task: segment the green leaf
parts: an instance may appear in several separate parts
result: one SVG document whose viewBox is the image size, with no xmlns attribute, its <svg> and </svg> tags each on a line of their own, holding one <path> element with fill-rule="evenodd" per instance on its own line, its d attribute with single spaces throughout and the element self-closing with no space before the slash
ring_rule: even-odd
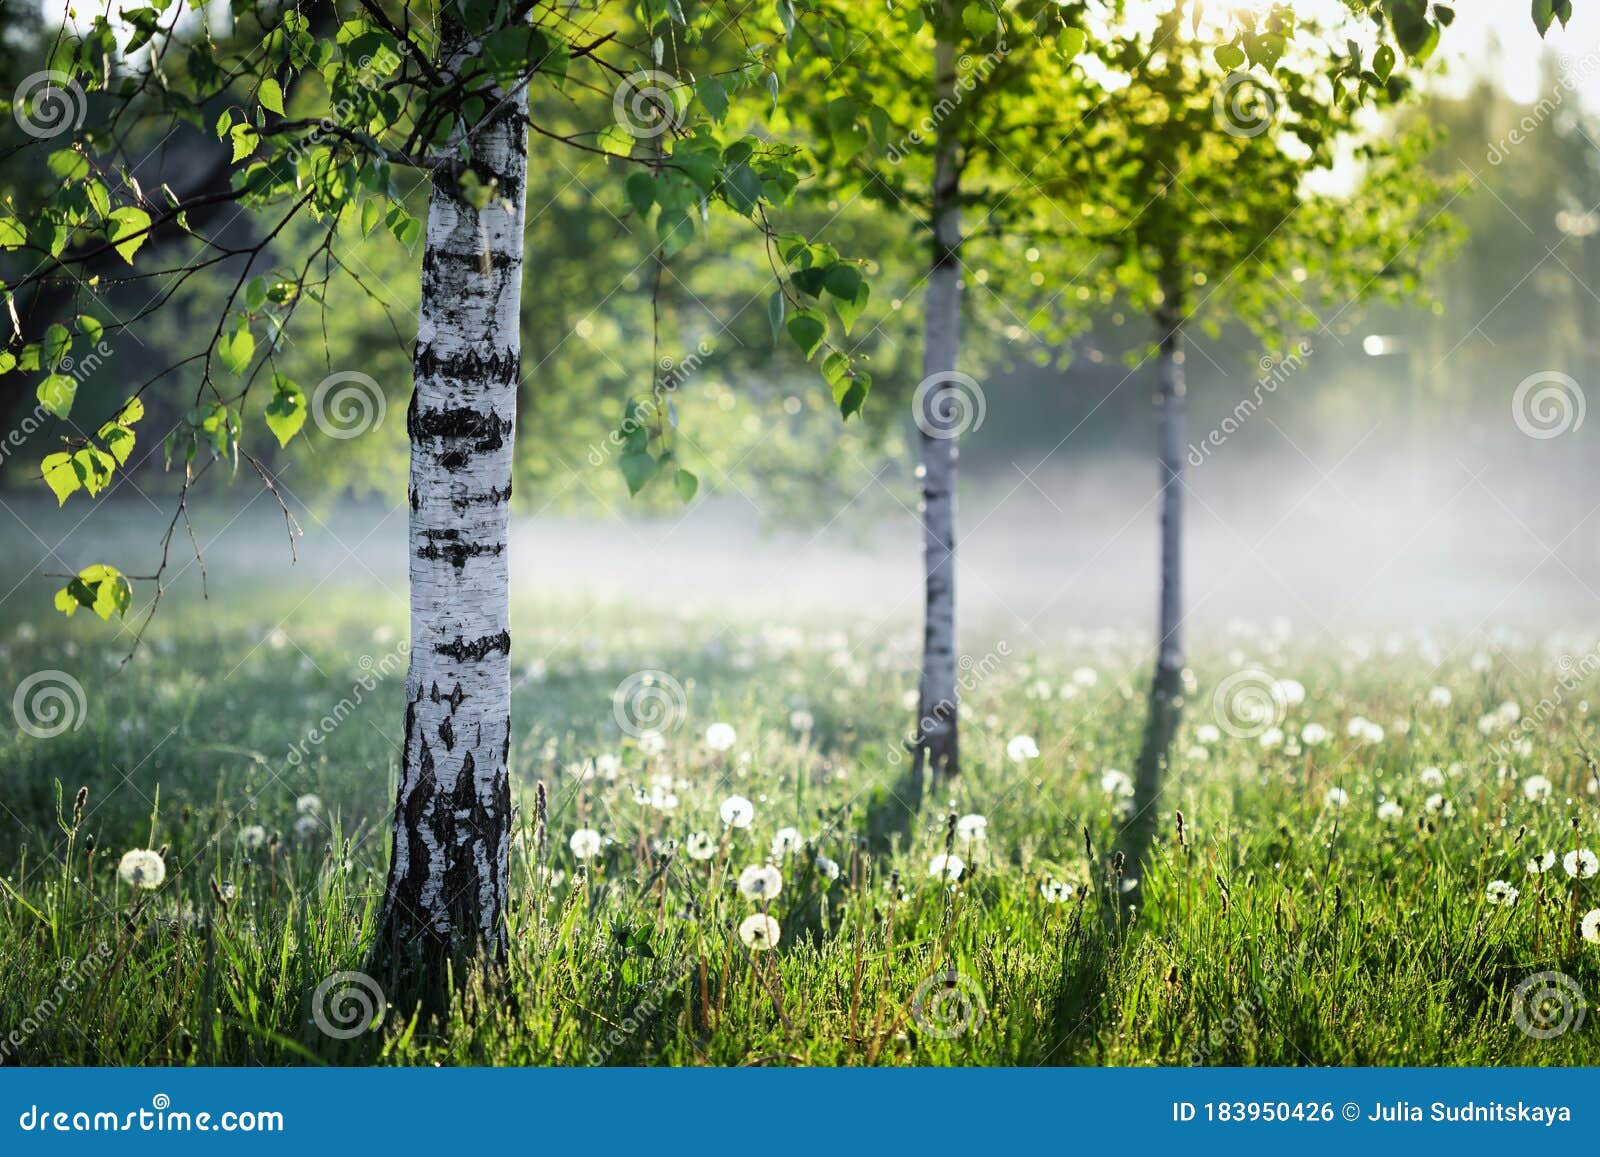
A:
<svg viewBox="0 0 1600 1157">
<path fill-rule="evenodd" d="M 64 420 L 70 415 L 78 386 L 77 380 L 69 376 L 60 374 L 50 374 L 39 383 L 36 392 L 37 399 L 49 412 Z"/>
<path fill-rule="evenodd" d="M 110 225 L 110 240 L 118 254 L 131 266 L 135 254 L 147 239 L 151 220 L 148 213 L 136 206 L 123 206 L 112 211 L 107 218 Z"/>
<path fill-rule="evenodd" d="M 835 399 L 839 407 L 842 418 L 848 420 L 853 414 L 859 414 L 870 391 L 871 381 L 870 375 L 863 373 L 857 373 L 843 383 L 843 388 L 835 387 Z"/>
<path fill-rule="evenodd" d="M 961 13 L 962 24 L 970 34 L 979 38 L 985 38 L 995 33 L 998 28 L 998 18 L 994 10 L 986 3 L 973 2 L 965 5 Z"/>
<path fill-rule="evenodd" d="M 89 608 L 103 620 L 109 620 L 112 614 L 124 615 L 131 604 L 132 590 L 128 579 L 115 568 L 103 563 L 85 568 L 56 594 L 54 602 L 57 609 L 70 617 L 81 606 Z"/>
<path fill-rule="evenodd" d="M 728 202 L 736 211 L 745 216 L 751 215 L 758 204 L 762 191 L 762 180 L 748 165 L 741 163 L 731 168 L 724 179 L 724 193 Z"/>
<path fill-rule="evenodd" d="M 639 451 L 629 450 L 618 457 L 619 466 L 623 474 L 631 496 L 636 495 L 655 474 L 659 468 L 659 461 L 647 451 Z"/>
<path fill-rule="evenodd" d="M 1246 61 L 1246 54 L 1243 49 L 1236 44 L 1225 44 L 1214 49 L 1213 55 L 1220 66 L 1230 72 L 1239 69 Z"/>
<path fill-rule="evenodd" d="M 16 248 L 24 244 L 26 240 L 26 232 L 24 227 L 15 217 L 0 217 L 0 248 Z"/>
<path fill-rule="evenodd" d="M 136 440 L 134 432 L 127 426 L 114 422 L 109 422 L 101 427 L 97 435 L 115 459 L 118 465 L 125 465 L 135 446 Z"/>
<path fill-rule="evenodd" d="M 696 82 L 694 90 L 713 121 L 721 122 L 726 115 L 729 105 L 728 95 L 722 81 L 714 76 L 708 76 Z"/>
<path fill-rule="evenodd" d="M 1373 59 L 1373 71 L 1381 81 L 1387 81 L 1392 73 L 1396 60 L 1396 55 L 1392 47 L 1383 44 L 1376 52 Z"/>
<path fill-rule="evenodd" d="M 281 447 L 286 446 L 293 437 L 304 425 L 307 414 L 306 398 L 296 383 L 278 374 L 274 378 L 274 396 L 266 408 L 265 415 L 267 425 L 277 438 Z"/>
<path fill-rule="evenodd" d="M 826 269 L 824 284 L 829 294 L 836 298 L 852 300 L 856 297 L 862 284 L 862 279 L 859 271 L 854 265 L 844 262 L 837 262 Z"/>
<path fill-rule="evenodd" d="M 227 369 L 235 375 L 242 375 L 253 359 L 255 342 L 247 321 L 240 319 L 229 332 L 225 333 L 218 344 L 218 353 Z"/>
<path fill-rule="evenodd" d="M 281 116 L 285 115 L 284 111 L 283 92 L 280 84 L 275 78 L 270 77 L 263 79 L 257 94 L 259 102 L 264 108 Z"/>
<path fill-rule="evenodd" d="M 1064 57 L 1070 60 L 1080 55 L 1086 46 L 1087 38 L 1085 31 L 1077 27 L 1066 27 L 1059 35 L 1057 39 L 1058 48 Z"/>
<path fill-rule="evenodd" d="M 796 313 L 788 319 L 786 329 L 808 361 L 813 356 L 822 343 L 826 334 L 825 320 L 815 309 L 805 309 Z"/>
<path fill-rule="evenodd" d="M 1545 36 L 1555 19 L 1556 11 L 1556 5 L 1555 0 L 1533 0 L 1532 9 L 1532 15 L 1537 31 L 1541 37 Z"/>
<path fill-rule="evenodd" d="M 636 141 L 635 136 L 620 124 L 612 123 L 596 135 L 596 147 L 607 153 L 626 158 L 632 154 Z"/>
<path fill-rule="evenodd" d="M 859 285 L 855 296 L 849 299 L 835 298 L 835 309 L 841 321 L 844 331 L 847 335 L 851 332 L 856 321 L 867 306 L 870 296 L 870 285 L 863 279 Z"/>
<path fill-rule="evenodd" d="M 110 482 L 116 464 L 115 459 L 108 453 L 91 445 L 72 453 L 72 465 L 85 489 L 93 496 L 104 490 Z"/>
<path fill-rule="evenodd" d="M 58 323 L 53 323 L 48 328 L 41 342 L 41 355 L 44 365 L 51 370 L 56 369 L 70 350 L 72 342 L 70 331 L 64 326 Z"/>
<path fill-rule="evenodd" d="M 692 241 L 694 236 L 693 222 L 684 211 L 669 212 L 664 210 L 658 215 L 657 230 L 663 257 L 670 257 L 680 251 Z"/>
<path fill-rule="evenodd" d="M 686 504 L 693 500 L 698 489 L 698 477 L 690 471 L 680 468 L 674 474 L 674 486 L 681 501 Z"/>
<path fill-rule="evenodd" d="M 264 307 L 267 301 L 267 284 L 265 278 L 260 275 L 251 279 L 245 290 L 245 297 L 246 309 L 253 314 Z"/>
<path fill-rule="evenodd" d="M 259 140 L 258 134 L 254 127 L 246 123 L 240 123 L 232 126 L 229 133 L 232 146 L 232 162 L 236 163 L 249 156 L 254 152 Z"/>
<path fill-rule="evenodd" d="M 767 314 L 773 336 L 774 344 L 778 341 L 782 331 L 786 307 L 786 300 L 781 288 L 769 297 L 767 305 Z"/>
<path fill-rule="evenodd" d="M 58 452 L 46 456 L 41 465 L 41 472 L 44 480 L 58 498 L 58 506 L 63 505 L 68 497 L 83 484 L 71 462 L 71 454 L 67 452 Z"/>
<path fill-rule="evenodd" d="M 650 173 L 640 171 L 630 174 L 625 183 L 625 193 L 628 201 L 641 218 L 645 217 L 653 206 L 655 199 L 655 179 Z"/>
</svg>

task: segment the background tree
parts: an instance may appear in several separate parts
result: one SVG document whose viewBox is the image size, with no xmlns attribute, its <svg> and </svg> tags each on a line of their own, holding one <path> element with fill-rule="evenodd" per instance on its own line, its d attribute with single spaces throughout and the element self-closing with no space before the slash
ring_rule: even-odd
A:
<svg viewBox="0 0 1600 1157">
<path fill-rule="evenodd" d="M 1337 58 L 1330 70 L 1308 46 L 1340 30 L 1299 31 L 1286 7 L 1258 20 L 1244 15 L 1219 41 L 1198 3 L 1179 0 L 1158 16 L 1147 35 L 1101 45 L 1109 81 L 1081 126 L 1080 169 L 1054 190 L 1063 201 L 1086 205 L 1082 229 L 1107 245 L 1114 283 L 1131 308 L 1151 320 L 1155 340 L 1142 354 L 1155 364 L 1156 440 L 1160 487 L 1160 574 L 1155 654 L 1147 720 L 1137 765 L 1131 842 L 1138 864 L 1158 821 L 1163 779 L 1185 696 L 1183 519 L 1188 438 L 1186 423 L 1185 342 L 1194 323 L 1232 315 L 1280 357 L 1303 361 L 1306 352 L 1290 353 L 1290 339 L 1302 333 L 1318 339 L 1323 317 L 1374 294 L 1415 294 L 1442 232 L 1435 186 L 1422 168 L 1422 142 L 1411 137 L 1367 141 L 1356 129 L 1355 104 L 1338 95 L 1350 62 Z M 1312 192 L 1307 182 L 1335 167 L 1341 146 L 1354 145 L 1361 184 L 1351 195 Z M 1407 87 L 1391 75 L 1396 57 L 1386 48 L 1374 62 L 1367 81 L 1387 107 L 1402 97 Z"/>
<path fill-rule="evenodd" d="M 809 99 L 789 111 L 807 118 L 819 142 L 819 195 L 873 201 L 925 240 L 927 256 L 917 287 L 923 300 L 921 379 L 909 396 L 918 443 L 919 512 L 924 549 L 924 625 L 909 795 L 918 795 L 925 774 L 950 776 L 959 773 L 959 655 L 956 625 L 956 478 L 960 436 L 981 419 L 986 400 L 977 380 L 962 370 L 964 299 L 970 296 L 962 270 L 986 250 L 1003 270 L 1016 256 L 1006 245 L 1015 224 L 1045 210 L 1037 203 L 1041 167 L 1052 166 L 1058 147 L 1039 155 L 1035 142 L 1021 146 L 1030 126 L 1068 124 L 1084 107 L 1084 88 L 1072 63 L 1085 44 L 1079 20 L 1086 5 L 1024 2 L 990 5 L 935 0 L 894 6 L 882 13 L 850 4 L 821 4 L 823 20 L 791 36 L 789 51 L 808 63 L 805 76 L 829 83 L 805 86 Z M 1007 277 L 984 292 L 1008 324 L 1017 318 L 1059 357 L 1066 337 L 1085 320 L 1061 301 L 1061 282 L 1088 264 L 1068 239 L 1060 238 L 1039 278 Z"/>
</svg>

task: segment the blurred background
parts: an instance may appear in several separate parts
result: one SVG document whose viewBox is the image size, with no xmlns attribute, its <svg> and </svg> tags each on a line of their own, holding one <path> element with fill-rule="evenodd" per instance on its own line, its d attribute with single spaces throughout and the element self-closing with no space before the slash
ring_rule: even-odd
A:
<svg viewBox="0 0 1600 1157">
<path fill-rule="evenodd" d="M 1429 164 L 1454 185 L 1446 206 L 1458 240 L 1436 278 L 1403 306 L 1330 311 L 1292 357 L 1267 358 L 1241 329 L 1198 334 L 1190 354 L 1190 621 L 1200 633 L 1236 618 L 1286 618 L 1313 635 L 1360 627 L 1537 628 L 1589 620 L 1600 592 L 1600 501 L 1589 396 L 1600 368 L 1600 17 L 1587 11 L 1540 43 L 1520 5 L 1464 6 L 1450 64 L 1412 114 L 1440 131 Z M 845 612 L 900 627 L 917 621 L 922 583 L 908 395 L 920 374 L 920 243 L 858 204 L 797 215 L 802 229 L 834 218 L 838 246 L 876 261 L 867 346 L 878 385 L 863 421 L 842 426 L 823 385 L 769 335 L 762 255 L 711 241 L 663 279 L 661 333 L 652 336 L 650 236 L 634 237 L 616 172 L 554 152 L 535 166 L 530 213 L 513 573 L 518 597 L 630 601 L 644 614 L 679 601 L 783 615 Z M 1079 309 L 1072 285 L 1029 285 L 1029 255 L 974 248 L 966 274 L 967 369 L 982 386 L 981 420 L 962 442 L 960 607 L 967 619 L 1042 645 L 1065 627 L 1147 624 L 1155 602 L 1156 490 L 1147 323 L 1108 306 L 1066 347 L 1041 336 L 1036 311 Z M 332 255 L 348 270 L 310 321 L 284 337 L 284 365 L 307 390 L 335 375 L 366 377 L 378 391 L 279 453 L 258 423 L 252 450 L 269 463 L 296 524 L 292 559 L 285 514 L 252 476 L 206 478 L 191 511 L 212 597 L 264 582 L 304 614 L 337 589 L 404 601 L 404 433 L 417 260 L 379 232 Z M 36 471 L 57 436 L 53 419 L 31 422 L 32 392 L 13 374 L 0 401 L 11 436 L 0 459 L 0 607 L 17 620 L 45 615 L 57 576 L 103 560 L 139 575 L 155 569 L 177 488 L 152 438 L 106 496 L 57 510 Z M 225 263 L 175 289 L 175 301 L 80 367 L 79 413 L 99 414 L 183 356 L 236 267 Z M 668 379 L 699 495 L 687 507 L 659 485 L 631 499 L 606 445 L 628 398 L 648 392 L 652 371 Z M 60 10 L 10 2 L 0 13 L 7 46 L 0 83 L 13 88 Z M 200 133 L 153 143 L 144 164 L 157 179 L 205 182 L 219 146 Z M 152 286 L 122 287 L 110 275 L 92 289 L 104 309 L 126 320 L 151 305 Z M 194 388 L 179 371 L 148 396 L 150 430 L 184 412 Z M 200 568 L 181 532 L 175 540 L 174 606 L 200 598 Z M 249 241 L 263 225 L 244 216 L 206 224 Z M 362 424 L 359 438 L 329 435 L 341 419 Z M 304 251 L 307 237 L 288 237 L 278 261 Z"/>
</svg>

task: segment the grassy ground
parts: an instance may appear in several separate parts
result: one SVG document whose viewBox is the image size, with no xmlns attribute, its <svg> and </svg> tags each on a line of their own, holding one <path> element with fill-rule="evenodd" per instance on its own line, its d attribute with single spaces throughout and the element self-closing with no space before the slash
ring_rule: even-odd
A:
<svg viewBox="0 0 1600 1157">
<path fill-rule="evenodd" d="M 114 635 L 78 622 L 14 631 L 0 649 L 5 689 L 43 670 L 68 672 L 84 691 L 61 735 L 7 734 L 0 760 L 0 1055 L 5 1063 L 786 1064 L 1571 1064 L 1600 1062 L 1600 1028 L 1593 1019 L 1546 1040 L 1518 1028 L 1515 989 L 1532 974 L 1560 971 L 1580 990 L 1600 994 L 1600 946 L 1582 939 L 1581 918 L 1600 905 L 1600 880 L 1569 879 L 1561 856 L 1583 845 L 1598 848 L 1594 716 L 1551 653 L 1308 648 L 1265 634 L 1238 634 L 1198 660 L 1151 870 L 1117 872 L 1114 855 L 1130 807 L 1117 776 L 1138 752 L 1144 650 L 1109 633 L 1064 639 L 1056 655 L 975 654 L 965 701 L 965 773 L 926 801 L 904 837 L 894 833 L 913 652 L 864 633 L 714 628 L 688 620 L 534 607 L 518 617 L 515 770 L 520 803 L 509 975 L 467 987 L 448 1022 L 421 1022 L 396 1006 L 365 1033 L 358 972 L 381 895 L 404 666 L 400 607 L 325 601 L 315 624 L 271 634 L 272 607 L 161 619 L 150 649 L 119 677 Z M 669 714 L 661 752 L 620 729 L 613 690 L 644 669 L 662 670 Z M 133 889 L 117 872 L 124 852 L 162 850 L 166 877 L 156 889 Z M 736 888 L 742 871 L 772 862 L 782 891 L 758 903 Z M 750 950 L 737 928 L 764 908 L 781 929 L 775 949 Z M 754 808 L 749 828 L 725 826 L 718 809 L 735 794 Z M 533 795 L 539 781 L 549 791 L 548 841 L 541 857 Z M 580 861 L 571 840 L 581 828 L 600 833 L 599 854 Z M 954 884 L 929 869 L 947 850 L 965 864 Z M 1016 736 L 1033 737 L 1041 754 L 1017 763 L 1006 750 Z M 725 752 L 705 742 L 718 721 L 737 735 Z M 1490 902 L 1497 879 L 1519 891 L 1511 905 Z M 1554 850 L 1553 870 L 1530 874 L 1528 859 Z M 796 828 L 799 845 L 772 853 L 782 828 Z M 1324 743 L 1298 741 L 1308 723 L 1327 729 Z M 32 730 L 49 730 L 46 704 L 35 701 Z M 1306 687 L 1268 687 L 1251 667 Z"/>
</svg>

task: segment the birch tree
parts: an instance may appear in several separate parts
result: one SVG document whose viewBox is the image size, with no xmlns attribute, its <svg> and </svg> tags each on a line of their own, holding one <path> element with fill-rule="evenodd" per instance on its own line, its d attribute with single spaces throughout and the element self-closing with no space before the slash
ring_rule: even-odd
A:
<svg viewBox="0 0 1600 1157">
<path fill-rule="evenodd" d="M 883 13 L 847 3 L 820 4 L 822 20 L 790 40 L 789 52 L 809 64 L 805 75 L 829 81 L 807 89 L 805 102 L 790 102 L 791 113 L 807 117 L 824 163 L 815 193 L 832 198 L 865 198 L 882 206 L 917 239 L 925 255 L 912 270 L 912 294 L 923 298 L 921 379 L 908 394 L 917 440 L 918 511 L 923 543 L 923 640 L 915 719 L 910 733 L 912 796 L 919 795 L 924 778 L 959 773 L 959 645 L 956 620 L 957 476 L 960 440 L 980 419 L 987 400 L 972 368 L 962 326 L 1020 319 L 1049 359 L 1064 354 L 1064 340 L 1086 320 L 1062 302 L 1063 282 L 1088 264 L 1068 237 L 1056 241 L 1045 265 L 1055 275 L 1035 286 L 1028 278 L 1004 279 L 1004 268 L 1017 260 L 1006 244 L 1019 235 L 1018 224 L 1045 212 L 1038 194 L 1041 171 L 1050 171 L 1061 140 L 1040 152 L 1037 135 L 1042 126 L 1069 123 L 1085 92 L 1073 63 L 1084 45 L 1080 5 L 1030 2 L 982 4 L 929 0 L 889 6 Z M 963 273 L 977 251 L 996 257 L 1004 286 L 974 290 Z M 971 299 L 977 292 L 986 308 L 975 318 Z"/>
<path fill-rule="evenodd" d="M 1208 22 L 1194 0 L 1177 0 L 1156 18 L 1144 43 L 1134 36 L 1106 61 L 1108 85 L 1083 126 L 1082 166 L 1058 191 L 1063 199 L 1094 196 L 1102 210 L 1080 226 L 1105 244 L 1122 298 L 1151 322 L 1152 339 L 1136 353 L 1137 365 L 1153 362 L 1156 460 L 1159 489 L 1159 567 L 1154 666 L 1136 775 L 1130 858 L 1138 864 L 1159 821 L 1164 777 L 1186 694 L 1184 515 L 1188 455 L 1186 349 L 1198 324 L 1215 337 L 1226 320 L 1246 328 L 1279 360 L 1299 341 L 1334 340 L 1322 323 L 1370 296 L 1416 295 L 1448 232 L 1438 188 L 1421 167 L 1423 141 L 1408 135 L 1371 136 L 1358 131 L 1358 102 L 1346 99 L 1341 85 L 1353 62 L 1326 46 L 1338 29 L 1306 30 L 1285 5 L 1258 20 L 1247 15 L 1222 26 Z M 1363 70 L 1369 102 L 1392 110 L 1408 89 L 1393 73 L 1395 54 L 1388 49 Z M 1361 182 L 1347 193 L 1313 193 L 1310 179 L 1331 169 L 1342 147 L 1351 149 Z M 1347 54 L 1360 54 L 1356 40 L 1341 40 Z"/>
<path fill-rule="evenodd" d="M 408 412 L 411 647 L 392 857 L 376 948 L 376 965 L 426 988 L 452 967 L 504 958 L 512 794 L 507 538 L 520 355 L 519 320 L 530 134 L 541 150 L 575 150 L 609 157 L 619 177 L 618 199 L 654 226 L 663 263 L 692 244 L 713 204 L 749 224 L 758 253 L 779 244 L 769 220 L 810 169 L 801 149 L 733 122 L 728 111 L 750 91 L 764 103 L 784 90 L 767 27 L 733 4 L 607 3 L 588 8 L 507 0 L 453 0 L 428 11 L 367 0 L 320 37 L 300 12 L 268 4 L 239 8 L 233 37 L 216 40 L 192 3 L 159 2 L 65 25 L 12 110 L 53 182 L 33 204 L 10 203 L 0 218 L 0 255 L 11 328 L 0 362 L 8 381 L 33 380 L 39 402 L 67 426 L 60 450 L 44 457 L 39 474 L 61 501 L 104 494 L 146 433 L 144 395 L 161 379 L 192 389 L 192 406 L 165 438 L 165 459 L 180 476 L 175 511 L 154 570 L 138 576 L 105 561 L 68 577 L 55 602 L 68 616 L 85 607 L 104 619 L 156 613 L 193 488 L 207 473 L 248 471 L 275 494 L 273 473 L 251 447 L 266 432 L 286 446 L 302 431 L 314 399 L 279 370 L 279 354 L 303 305 L 321 306 L 344 273 L 334 241 L 384 228 L 400 246 L 421 250 L 419 305 Z M 146 319 L 198 272 L 223 268 L 232 284 L 196 349 L 100 417 L 77 412 L 69 358 Z M 201 133 L 221 141 L 229 157 L 225 186 L 190 198 L 140 183 L 131 160 L 154 140 Z M 860 409 L 871 381 L 827 336 L 841 311 L 804 310 L 805 353 L 822 358 L 847 414 Z M 628 427 L 622 463 L 633 490 L 655 475 L 680 475 L 664 421 Z M 110 320 L 86 271 L 115 254 L 121 282 L 157 290 L 147 309 Z M 241 250 L 196 222 L 200 210 L 220 202 L 259 219 L 260 240 Z M 795 295 L 790 276 L 814 265 L 818 250 L 791 246 L 773 265 L 778 301 Z M 17 308 L 47 288 L 73 301 L 59 321 Z M 141 262 L 141 252 L 156 234 L 175 236 L 180 257 Z M 283 252 L 278 241 L 309 222 L 320 238 L 303 252 Z M 409 212 L 403 173 L 428 187 L 424 222 Z M 535 115 L 531 92 L 560 94 L 560 120 Z"/>
</svg>

